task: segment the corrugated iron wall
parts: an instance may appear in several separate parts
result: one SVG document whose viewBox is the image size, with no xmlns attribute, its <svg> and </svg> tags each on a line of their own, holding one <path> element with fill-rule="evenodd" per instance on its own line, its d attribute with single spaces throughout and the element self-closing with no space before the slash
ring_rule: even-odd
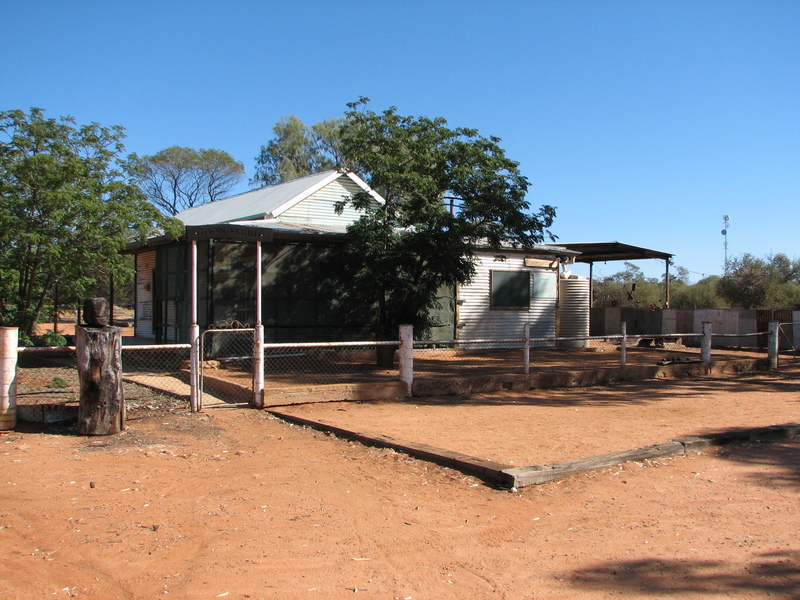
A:
<svg viewBox="0 0 800 600">
<path fill-rule="evenodd" d="M 329 225 L 333 224 L 340 225 L 347 225 L 360 218 L 360 213 L 356 212 L 351 206 L 347 206 L 340 215 L 334 211 L 334 204 L 362 190 L 355 183 L 348 179 L 341 178 L 331 183 L 280 215 L 282 221 L 301 224 L 312 223 Z"/>
<path fill-rule="evenodd" d="M 485 254 L 477 256 L 479 262 L 476 274 L 470 284 L 460 287 L 458 294 L 457 321 L 457 339 L 489 339 L 522 338 L 525 323 L 531 323 L 531 337 L 554 337 L 556 333 L 557 281 L 557 271 L 546 269 L 535 269 L 524 266 L 524 256 L 508 255 L 505 260 L 497 260 L 494 255 Z M 516 271 L 527 271 L 531 273 L 531 296 L 530 306 L 526 309 L 492 309 L 491 304 L 491 285 L 490 274 L 491 270 Z"/>
</svg>

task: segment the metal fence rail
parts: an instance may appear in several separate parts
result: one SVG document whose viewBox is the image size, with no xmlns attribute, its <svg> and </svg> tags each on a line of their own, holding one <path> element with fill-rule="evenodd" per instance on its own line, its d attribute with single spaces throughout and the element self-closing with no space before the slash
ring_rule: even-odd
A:
<svg viewBox="0 0 800 600">
<path fill-rule="evenodd" d="M 240 402 L 255 402 L 254 382 L 259 348 L 263 348 L 263 389 L 329 384 L 392 381 L 444 376 L 457 377 L 527 373 L 557 369 L 618 368 L 633 365 L 647 365 L 762 357 L 770 356 L 772 368 L 800 363 L 795 324 L 772 322 L 769 331 L 744 334 L 713 333 L 709 325 L 703 333 L 638 335 L 627 335 L 623 329 L 617 336 L 528 337 L 526 328 L 521 337 L 441 341 L 415 340 L 410 334 L 401 340 L 312 343 L 258 343 L 257 329 L 248 328 L 207 329 L 198 339 L 196 392 L 201 399 L 203 388 L 224 399 Z M 192 345 L 188 344 L 121 346 L 125 402 L 147 402 L 151 398 L 164 395 L 186 399 L 192 396 L 191 377 Z M 75 347 L 58 348 L 19 348 L 17 365 L 17 398 L 20 405 L 55 404 L 77 404 L 80 394 Z M 770 343 L 768 351 L 739 348 L 713 341 L 762 336 Z"/>
</svg>

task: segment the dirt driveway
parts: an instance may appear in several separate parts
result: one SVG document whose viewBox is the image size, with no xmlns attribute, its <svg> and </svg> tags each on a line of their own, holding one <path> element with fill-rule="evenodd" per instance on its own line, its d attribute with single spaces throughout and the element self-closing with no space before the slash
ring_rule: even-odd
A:
<svg viewBox="0 0 800 600">
<path fill-rule="evenodd" d="M 389 451 L 376 449 L 283 422 L 256 410 L 226 405 L 191 416 L 181 404 L 132 411 L 127 432 L 108 438 L 80 438 L 63 428 L 0 433 L 0 597 L 8 600 L 49 598 L 134 599 L 285 599 L 330 598 L 401 599 L 800 598 L 800 443 L 793 441 L 725 447 L 696 454 L 607 468 L 514 493 L 494 489 L 473 478 Z M 505 461 L 528 462 L 658 442 L 671 437 L 728 428 L 800 421 L 800 380 L 796 372 L 780 376 L 758 375 L 725 382 L 702 379 L 483 397 L 429 399 L 425 404 L 329 405 L 298 410 L 325 410 L 336 418 L 418 439 L 442 447 L 459 443 L 475 454 L 493 452 Z"/>
</svg>

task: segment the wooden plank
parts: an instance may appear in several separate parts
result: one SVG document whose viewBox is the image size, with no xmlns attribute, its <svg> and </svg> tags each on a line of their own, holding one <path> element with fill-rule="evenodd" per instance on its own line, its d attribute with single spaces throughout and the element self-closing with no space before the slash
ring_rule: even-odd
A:
<svg viewBox="0 0 800 600">
<path fill-rule="evenodd" d="M 333 424 L 323 419 L 315 420 L 308 419 L 277 410 L 267 409 L 271 414 L 290 422 L 333 433 L 338 436 L 358 441 L 366 445 L 388 448 L 447 467 L 453 468 L 466 473 L 475 475 L 487 481 L 498 483 L 504 483 L 508 478 L 502 473 L 509 468 L 508 465 L 443 449 L 428 445 L 394 438 L 380 434 L 373 434 L 353 431 Z"/>
<path fill-rule="evenodd" d="M 616 465 L 631 461 L 638 461 L 684 453 L 684 446 L 680 442 L 672 441 L 636 449 L 618 452 L 582 459 L 559 462 L 550 464 L 511 468 L 504 471 L 508 484 L 516 488 L 548 482 L 557 479 L 583 472 Z"/>
</svg>

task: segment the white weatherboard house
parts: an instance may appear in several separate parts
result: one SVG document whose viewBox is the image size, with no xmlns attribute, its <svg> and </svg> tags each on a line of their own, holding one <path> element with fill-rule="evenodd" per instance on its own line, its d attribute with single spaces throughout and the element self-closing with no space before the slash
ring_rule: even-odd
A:
<svg viewBox="0 0 800 600">
<path fill-rule="evenodd" d="M 166 342 L 187 340 L 189 324 L 190 241 L 197 245 L 198 322 L 202 330 L 229 319 L 253 326 L 256 320 L 255 294 L 255 242 L 260 242 L 262 287 L 261 314 L 267 342 L 362 340 L 369 337 L 368 309 L 348 305 L 336 280 L 347 225 L 360 216 L 350 205 L 337 214 L 335 204 L 359 191 L 368 191 L 378 203 L 384 200 L 352 172 L 327 171 L 240 194 L 184 211 L 176 216 L 186 227 L 182 240 L 155 239 L 133 250 L 137 259 L 135 336 Z M 530 323 L 532 337 L 555 336 L 559 293 L 559 266 L 573 261 L 579 253 L 562 247 L 543 245 L 527 251 L 478 252 L 478 272 L 470 284 L 442 294 L 442 310 L 437 313 L 442 325 L 433 331 L 434 339 L 494 339 L 521 338 L 525 323 Z"/>
</svg>

